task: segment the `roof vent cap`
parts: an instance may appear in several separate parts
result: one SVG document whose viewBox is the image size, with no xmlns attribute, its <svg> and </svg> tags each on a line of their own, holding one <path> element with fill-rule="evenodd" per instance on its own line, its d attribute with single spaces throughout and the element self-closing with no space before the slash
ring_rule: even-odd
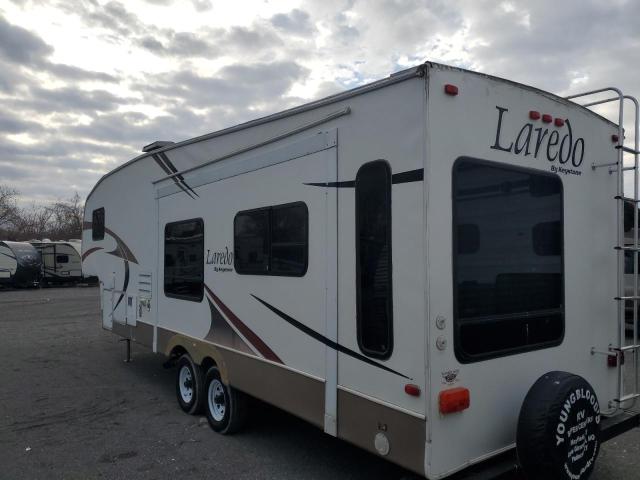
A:
<svg viewBox="0 0 640 480">
<path fill-rule="evenodd" d="M 176 142 L 170 141 L 156 141 L 143 147 L 142 151 L 145 153 L 151 152 L 151 151 L 166 147 L 167 146 L 172 145 Z"/>
</svg>

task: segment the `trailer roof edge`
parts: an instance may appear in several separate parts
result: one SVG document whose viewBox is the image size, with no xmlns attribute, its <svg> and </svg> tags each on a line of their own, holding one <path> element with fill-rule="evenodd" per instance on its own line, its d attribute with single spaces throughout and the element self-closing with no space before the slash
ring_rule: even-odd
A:
<svg viewBox="0 0 640 480">
<path fill-rule="evenodd" d="M 424 76 L 428 68 L 435 68 L 463 72 L 510 84 L 539 94 L 558 102 L 575 107 L 579 107 L 606 122 L 616 127 L 616 124 L 586 107 L 555 94 L 524 84 L 503 78 L 458 67 L 428 61 L 420 65 L 396 72 L 382 79 L 358 87 L 279 112 L 216 131 L 171 144 L 137 156 L 103 175 L 96 183 L 86 197 L 88 199 L 96 189 L 105 179 L 128 166 L 146 157 L 221 136 L 250 128 L 305 112 L 328 105 L 414 78 Z"/>
</svg>

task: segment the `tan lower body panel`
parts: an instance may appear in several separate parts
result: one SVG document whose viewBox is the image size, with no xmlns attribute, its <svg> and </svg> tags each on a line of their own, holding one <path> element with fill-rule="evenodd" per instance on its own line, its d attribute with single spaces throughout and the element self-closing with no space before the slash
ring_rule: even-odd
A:
<svg viewBox="0 0 640 480">
<path fill-rule="evenodd" d="M 226 347 L 219 347 L 205 340 L 192 338 L 158 326 L 157 331 L 157 351 L 169 355 L 176 346 L 184 348 L 198 364 L 208 357 L 216 362 L 224 380 L 235 388 L 297 416 L 322 429 L 324 424 L 324 413 L 325 385 L 322 381 L 245 353 L 236 352 Z M 338 437 L 378 455 L 374 445 L 375 434 L 382 432 L 387 436 L 390 446 L 389 453 L 383 458 L 420 474 L 424 474 L 424 461 L 426 430 L 425 420 L 377 403 L 366 398 L 343 390 L 338 390 Z M 153 344 L 153 326 L 137 321 L 137 327 L 113 323 L 113 332 L 124 337 L 149 346 Z"/>
<path fill-rule="evenodd" d="M 322 428 L 324 423 L 324 382 L 273 364 L 252 358 L 248 356 L 226 350 L 222 352 L 224 357 L 230 384 L 236 388 L 284 410 Z"/>
<path fill-rule="evenodd" d="M 148 347 L 152 347 L 153 341 L 153 325 L 138 321 L 135 326 L 133 325 L 124 325 L 117 322 L 113 322 L 112 327 L 112 332 L 118 335 L 144 345 Z"/>
<path fill-rule="evenodd" d="M 426 432 L 426 424 L 424 420 L 380 404 L 355 394 L 338 389 L 338 437 L 378 455 L 374 442 L 376 434 L 383 433 L 388 439 L 390 447 L 389 452 L 384 458 L 424 476 L 424 463 Z"/>
<path fill-rule="evenodd" d="M 158 327 L 157 331 L 158 337 L 157 351 L 169 355 L 172 349 L 178 346 L 184 348 L 197 364 L 201 364 L 207 356 L 213 360 L 221 371 L 222 379 L 235 388 L 297 416 L 321 428 L 324 423 L 324 382 L 274 364 L 251 355 L 234 351 L 227 347 L 221 348 L 205 340 L 192 338 Z"/>
</svg>

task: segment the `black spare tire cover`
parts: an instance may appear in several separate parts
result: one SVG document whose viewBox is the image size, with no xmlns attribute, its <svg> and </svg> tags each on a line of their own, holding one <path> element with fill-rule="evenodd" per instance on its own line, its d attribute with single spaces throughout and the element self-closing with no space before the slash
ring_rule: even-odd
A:
<svg viewBox="0 0 640 480">
<path fill-rule="evenodd" d="M 527 394 L 521 408 L 518 422 L 516 444 L 519 461 L 526 476 L 531 480 L 550 479 L 584 480 L 589 477 L 593 469 L 600 446 L 600 408 L 595 392 L 588 382 L 580 376 L 555 370 L 544 375 L 537 380 Z"/>
</svg>

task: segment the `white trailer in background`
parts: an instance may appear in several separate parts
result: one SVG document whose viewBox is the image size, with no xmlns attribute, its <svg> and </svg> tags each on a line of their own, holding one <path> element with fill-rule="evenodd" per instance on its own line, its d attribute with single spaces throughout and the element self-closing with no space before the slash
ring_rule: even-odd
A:
<svg viewBox="0 0 640 480">
<path fill-rule="evenodd" d="M 638 396 L 637 330 L 628 346 L 624 336 L 624 255 L 622 215 L 622 128 L 572 101 L 506 80 L 428 62 L 372 84 L 264 118 L 179 143 L 155 142 L 141 155 L 101 178 L 86 200 L 83 240 L 84 269 L 100 278 L 103 327 L 164 354 L 177 364 L 176 391 L 180 407 L 192 414 L 204 409 L 213 429 L 228 434 L 241 426 L 246 393 L 268 402 L 317 425 L 325 431 L 432 479 L 463 472 L 523 468 L 530 478 L 586 478 L 591 473 L 601 442 L 638 424 L 638 415 L 627 414 Z M 625 391 L 624 371 L 633 377 Z"/>
<path fill-rule="evenodd" d="M 0 241 L 0 285 L 12 287 L 33 287 L 38 285 L 40 280 L 41 266 L 41 259 L 39 254 L 29 243 L 23 242 Z"/>
<path fill-rule="evenodd" d="M 42 257 L 42 284 L 78 283 L 84 280 L 82 269 L 81 248 L 81 241 L 53 241 L 45 239 L 43 240 L 33 240 L 30 242 L 40 253 Z"/>
</svg>

